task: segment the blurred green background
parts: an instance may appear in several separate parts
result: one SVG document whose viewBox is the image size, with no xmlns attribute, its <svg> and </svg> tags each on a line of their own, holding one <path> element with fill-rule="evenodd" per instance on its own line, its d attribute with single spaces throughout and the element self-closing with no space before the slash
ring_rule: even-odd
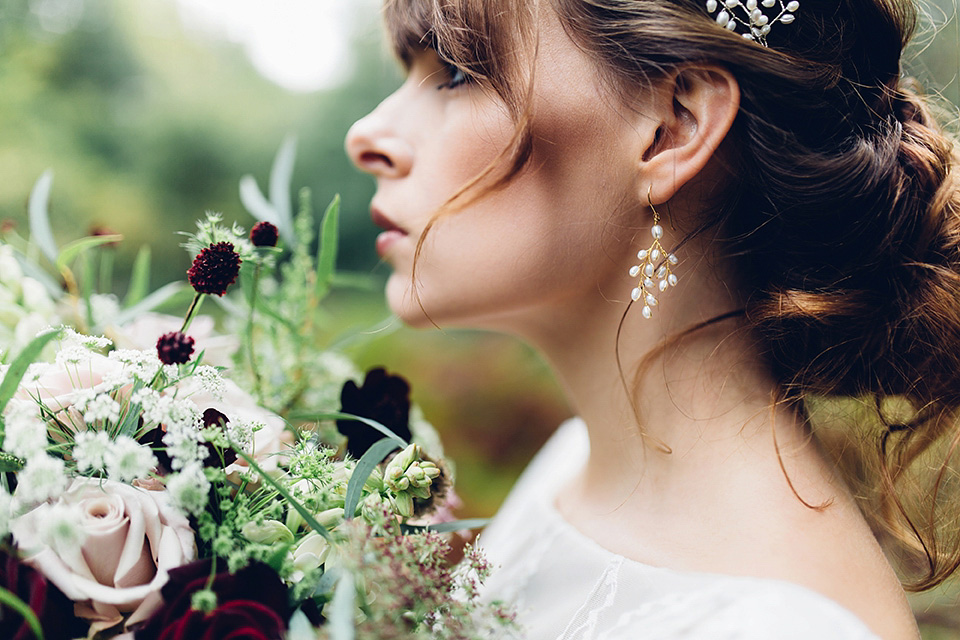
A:
<svg viewBox="0 0 960 640">
<path fill-rule="evenodd" d="M 301 16 L 280 11 L 289 2 L 255 3 L 224 0 L 0 0 L 0 216 L 26 235 L 26 200 L 35 181 L 48 168 L 55 172 L 51 211 L 55 234 L 60 245 L 102 225 L 122 234 L 115 290 L 122 294 L 127 284 L 121 279 L 141 244 L 151 243 L 154 259 L 153 286 L 182 278 L 190 262 L 175 232 L 190 229 L 205 210 L 223 211 L 226 220 L 249 226 L 253 222 L 240 205 L 237 182 L 247 173 L 265 185 L 275 151 L 287 134 L 299 140 L 294 187 L 311 187 L 318 212 L 338 192 L 343 200 L 340 268 L 386 276 L 373 248 L 377 232 L 367 215 L 374 181 L 353 169 L 343 153 L 343 140 L 350 123 L 370 110 L 401 81 L 398 71 L 381 40 L 377 0 L 308 0 Z M 410 379 L 415 399 L 441 432 L 449 456 L 456 462 L 463 517 L 492 515 L 527 460 L 569 411 L 545 366 L 529 349 L 511 340 L 486 333 L 398 330 L 368 342 L 354 354 L 362 366 L 384 365 Z M 909 68 L 933 94 L 940 94 L 948 121 L 956 128 L 956 104 L 960 104 L 960 41 L 954 0 L 927 3 L 928 26 L 919 36 Z M 931 610 L 928 596 L 917 601 L 918 614 L 931 622 L 926 638 L 960 638 L 956 596 L 945 590 Z M 374 320 L 387 314 L 379 292 L 342 301 L 354 309 L 350 315 Z M 331 72 L 303 80 L 283 74 L 310 62 Z M 265 25 L 274 29 L 273 40 L 257 43 L 252 30 Z M 296 62 L 269 54 L 271 46 Z"/>
</svg>

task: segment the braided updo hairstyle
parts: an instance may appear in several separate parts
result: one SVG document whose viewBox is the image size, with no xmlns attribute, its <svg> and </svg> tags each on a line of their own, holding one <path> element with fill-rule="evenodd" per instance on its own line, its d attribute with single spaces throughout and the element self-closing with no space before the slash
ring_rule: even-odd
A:
<svg viewBox="0 0 960 640">
<path fill-rule="evenodd" d="M 705 218 L 693 234 L 710 231 L 719 255 L 733 268 L 742 298 L 742 322 L 760 337 L 770 367 L 787 399 L 809 417 L 830 398 L 848 398 L 841 429 L 824 430 L 824 439 L 909 589 L 920 590 L 940 584 L 960 566 L 960 464 L 951 462 L 960 443 L 960 183 L 957 146 L 938 127 L 926 102 L 902 76 L 901 55 L 917 24 L 913 0 L 803 0 L 792 25 L 775 25 L 767 37 L 768 49 L 718 26 L 701 0 L 543 0 L 553 5 L 570 36 L 595 59 L 610 84 L 625 96 L 685 64 L 705 63 L 725 66 L 740 83 L 741 107 L 726 144 L 728 173 L 722 194 L 704 203 Z M 519 172 L 530 154 L 529 106 L 509 56 L 530 24 L 530 3 L 519 0 L 390 0 L 386 18 L 401 58 L 425 41 L 443 57 L 501 95 L 518 122 L 513 145 L 470 188 L 493 189 Z"/>
</svg>

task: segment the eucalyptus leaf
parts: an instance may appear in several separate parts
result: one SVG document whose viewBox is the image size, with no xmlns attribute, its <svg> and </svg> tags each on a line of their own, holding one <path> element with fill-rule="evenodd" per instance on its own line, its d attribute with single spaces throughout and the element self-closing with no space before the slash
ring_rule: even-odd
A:
<svg viewBox="0 0 960 640">
<path fill-rule="evenodd" d="M 27 344 L 10 365 L 0 384 L 0 414 L 2 414 L 7 404 L 14 395 L 29 366 L 37 359 L 42 351 L 51 341 L 60 337 L 63 332 L 59 329 L 45 331 L 37 336 Z M 0 433 L 0 445 L 2 445 L 4 433 Z"/>
<path fill-rule="evenodd" d="M 315 295 L 317 299 L 322 299 L 329 291 L 335 271 L 338 248 L 340 198 L 337 194 L 328 206 L 322 219 L 318 249 L 316 273 L 316 284 Z"/>
<path fill-rule="evenodd" d="M 122 240 L 122 235 L 116 234 L 111 235 L 91 236 L 86 237 L 70 242 L 62 248 L 56 260 L 57 271 L 61 271 L 65 268 L 77 257 L 84 252 L 97 246 Z"/>
<path fill-rule="evenodd" d="M 349 480 L 345 496 L 344 509 L 344 516 L 347 520 L 352 519 L 361 496 L 363 487 L 375 467 L 390 453 L 401 446 L 392 438 L 386 437 L 373 444 L 360 458 Z"/>
<path fill-rule="evenodd" d="M 124 306 L 129 307 L 138 303 L 146 296 L 149 290 L 149 283 L 151 259 L 151 250 L 149 245 L 143 245 L 138 252 L 133 265 L 130 281 L 126 297 L 124 301 Z"/>
<path fill-rule="evenodd" d="M 405 524 L 401 526 L 404 533 L 421 533 L 425 532 L 446 533 L 469 529 L 476 529 L 484 527 L 489 523 L 490 518 L 474 518 L 472 519 L 465 519 L 428 525 L 411 525 Z"/>
<path fill-rule="evenodd" d="M 239 193 L 242 204 L 253 217 L 258 220 L 267 222 L 279 226 L 279 219 L 273 207 L 263 194 L 258 185 L 255 178 L 250 175 L 246 175 L 241 178 L 239 185 Z"/>
<path fill-rule="evenodd" d="M 332 599 L 328 607 L 329 613 L 327 622 L 330 640 L 355 640 L 356 633 L 354 621 L 355 613 L 356 589 L 355 580 L 351 572 L 345 571 L 338 582 Z"/>
<path fill-rule="evenodd" d="M 401 448 L 405 448 L 409 443 L 397 435 L 391 430 L 378 422 L 364 417 L 346 413 L 338 412 L 326 412 L 316 413 L 304 412 L 292 415 L 290 419 L 302 421 L 341 420 L 352 420 L 361 422 L 371 427 L 396 442 Z"/>
<path fill-rule="evenodd" d="M 56 262 L 58 253 L 57 246 L 53 236 L 49 218 L 49 203 L 53 180 L 53 171 L 48 168 L 41 176 L 34 185 L 29 199 L 28 210 L 31 240 L 51 262 Z"/>
<path fill-rule="evenodd" d="M 290 194 L 297 147 L 297 138 L 290 134 L 284 140 L 275 157 L 271 170 L 269 189 L 269 199 L 277 218 L 277 224 L 280 234 L 288 245 L 293 248 L 296 244 L 292 207 Z"/>
</svg>

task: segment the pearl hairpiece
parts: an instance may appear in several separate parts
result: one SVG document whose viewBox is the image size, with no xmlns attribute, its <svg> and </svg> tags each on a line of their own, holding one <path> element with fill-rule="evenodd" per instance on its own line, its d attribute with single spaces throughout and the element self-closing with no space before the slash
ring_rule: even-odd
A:
<svg viewBox="0 0 960 640">
<path fill-rule="evenodd" d="M 772 25 L 778 22 L 782 24 L 791 24 L 795 18 L 794 13 L 799 7 L 799 1 L 793 0 L 785 3 L 781 0 L 706 0 L 706 8 L 711 15 L 719 10 L 715 17 L 716 22 L 722 27 L 735 32 L 741 26 L 748 30 L 740 34 L 745 38 L 756 41 L 763 46 L 767 46 L 766 37 L 769 33 Z M 773 18 L 771 14 L 775 12 L 779 4 L 779 11 Z M 763 10 L 772 8 L 774 12 L 767 13 Z"/>
</svg>

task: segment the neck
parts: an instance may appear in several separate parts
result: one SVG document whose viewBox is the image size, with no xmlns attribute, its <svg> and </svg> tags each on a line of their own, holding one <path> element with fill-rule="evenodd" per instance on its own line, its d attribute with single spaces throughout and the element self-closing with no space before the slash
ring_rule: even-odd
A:
<svg viewBox="0 0 960 640">
<path fill-rule="evenodd" d="M 667 340 L 695 322 L 679 300 L 666 297 L 658 311 L 663 312 L 648 321 L 635 308 L 625 317 L 618 342 L 617 333 L 624 307 L 606 302 L 579 313 L 553 314 L 567 319 L 524 336 L 541 349 L 553 366 L 573 406 L 588 426 L 591 450 L 588 463 L 580 479 L 581 490 L 593 496 L 603 496 L 611 505 L 646 493 L 665 501 L 675 491 L 685 492 L 714 478 L 716 482 L 730 482 L 732 464 L 736 469 L 761 467 L 779 476 L 778 450 L 796 452 L 804 448 L 806 434 L 794 412 L 787 408 L 772 409 L 776 384 L 766 372 L 753 338 L 738 327 L 736 318 L 721 321 L 677 340 Z M 677 305 L 673 311 L 666 311 L 674 301 Z M 776 446 L 772 434 L 776 425 Z"/>
</svg>

